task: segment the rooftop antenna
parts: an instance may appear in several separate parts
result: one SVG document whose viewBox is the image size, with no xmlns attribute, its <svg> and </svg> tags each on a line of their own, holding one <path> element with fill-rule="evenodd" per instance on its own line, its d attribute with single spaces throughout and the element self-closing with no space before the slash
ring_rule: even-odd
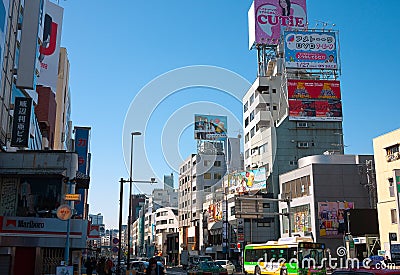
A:
<svg viewBox="0 0 400 275">
<path fill-rule="evenodd" d="M 336 25 L 336 24 L 324 21 L 319 20 L 315 20 L 316 22 L 315 28 L 317 28 L 317 27 L 320 23 L 322 26 L 322 30 L 324 31 L 326 27 L 331 26 L 333 27 L 331 28 L 328 30 L 333 30 L 334 25 L 335 27 Z"/>
</svg>

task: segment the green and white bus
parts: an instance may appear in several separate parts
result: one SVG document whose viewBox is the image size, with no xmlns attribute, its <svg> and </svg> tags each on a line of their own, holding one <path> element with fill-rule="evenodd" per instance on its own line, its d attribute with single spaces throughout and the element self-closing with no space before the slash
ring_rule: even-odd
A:
<svg viewBox="0 0 400 275">
<path fill-rule="evenodd" d="M 244 271 L 248 274 L 260 275 L 263 274 L 301 274 L 299 275 L 308 274 L 326 275 L 326 270 L 324 258 L 325 254 L 325 245 L 320 243 L 314 243 L 311 238 L 303 237 L 289 237 L 287 238 L 282 238 L 277 241 L 268 241 L 267 243 L 259 244 L 249 244 L 245 246 L 244 253 Z"/>
</svg>

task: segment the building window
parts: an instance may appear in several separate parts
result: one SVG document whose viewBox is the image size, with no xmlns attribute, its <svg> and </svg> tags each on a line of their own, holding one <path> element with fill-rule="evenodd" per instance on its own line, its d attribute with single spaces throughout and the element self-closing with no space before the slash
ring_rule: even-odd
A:
<svg viewBox="0 0 400 275">
<path fill-rule="evenodd" d="M 211 173 L 205 173 L 204 172 L 203 177 L 205 180 L 210 180 L 211 178 Z"/>
<path fill-rule="evenodd" d="M 249 140 L 249 134 L 248 132 L 245 136 L 245 142 L 246 144 Z"/>
<path fill-rule="evenodd" d="M 221 161 L 215 161 L 214 164 L 214 166 L 219 167 L 221 166 Z"/>
<path fill-rule="evenodd" d="M 214 173 L 214 179 L 218 179 L 218 180 L 222 178 L 222 175 L 219 173 Z"/>
<path fill-rule="evenodd" d="M 254 118 L 254 109 L 250 114 L 250 119 L 249 117 L 250 123 Z"/>
<path fill-rule="evenodd" d="M 253 105 L 254 99 L 254 95 L 253 93 L 250 97 L 249 101 L 251 102 L 249 103 L 251 107 L 252 103 Z"/>
<path fill-rule="evenodd" d="M 235 214 L 235 206 L 232 206 L 230 209 L 231 216 L 234 216 Z"/>
<path fill-rule="evenodd" d="M 205 167 L 209 167 L 210 165 L 210 160 L 204 160 L 204 162 L 203 162 Z"/>
<path fill-rule="evenodd" d="M 392 224 L 397 224 L 398 222 L 397 217 L 397 213 L 396 209 L 391 209 L 391 218 Z"/>
<path fill-rule="evenodd" d="M 395 187 L 394 185 L 393 178 L 390 178 L 388 179 L 389 183 L 389 191 L 390 197 L 395 197 L 395 191 L 394 187 Z"/>
<path fill-rule="evenodd" d="M 245 120 L 244 125 L 245 123 L 245 127 L 247 127 L 249 123 L 249 119 L 248 116 Z"/>
<path fill-rule="evenodd" d="M 263 208 L 270 208 L 270 203 L 263 203 Z"/>
<path fill-rule="evenodd" d="M 255 134 L 255 127 L 253 127 L 250 132 L 250 137 L 253 137 Z"/>
<path fill-rule="evenodd" d="M 308 123 L 306 122 L 297 122 L 297 124 L 296 124 L 298 128 L 307 128 L 308 127 Z"/>
<path fill-rule="evenodd" d="M 386 148 L 386 158 L 388 162 L 394 161 L 398 159 L 400 159 L 399 146 L 399 145 L 395 144 L 397 145 L 391 146 Z"/>
<path fill-rule="evenodd" d="M 196 204 L 196 199 L 193 199 L 193 204 Z"/>
<path fill-rule="evenodd" d="M 249 158 L 249 150 L 246 150 L 245 153 L 245 157 L 246 159 Z"/>
<path fill-rule="evenodd" d="M 259 147 L 259 153 L 262 154 L 266 152 L 267 152 L 267 143 L 264 144 Z"/>
<path fill-rule="evenodd" d="M 277 106 L 275 105 L 273 105 L 273 110 L 277 110 Z"/>
<path fill-rule="evenodd" d="M 196 191 L 196 186 L 193 186 L 192 190 L 195 191 Z"/>
<path fill-rule="evenodd" d="M 276 90 L 278 89 L 274 88 L 272 89 L 272 93 L 276 93 L 278 91 Z"/>
<path fill-rule="evenodd" d="M 248 102 L 246 102 L 243 107 L 243 111 L 246 112 L 248 109 Z"/>
<path fill-rule="evenodd" d="M 258 222 L 257 225 L 257 227 L 271 227 L 271 223 L 269 222 Z"/>
<path fill-rule="evenodd" d="M 308 142 L 298 142 L 297 145 L 298 148 L 308 148 L 309 146 Z"/>
</svg>

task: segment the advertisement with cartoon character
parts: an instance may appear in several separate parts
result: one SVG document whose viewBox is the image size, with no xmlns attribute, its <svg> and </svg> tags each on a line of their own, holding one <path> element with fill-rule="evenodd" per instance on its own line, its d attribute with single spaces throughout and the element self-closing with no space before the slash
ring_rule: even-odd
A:
<svg viewBox="0 0 400 275">
<path fill-rule="evenodd" d="M 255 191 L 259 190 L 266 189 L 266 172 L 265 168 L 257 168 L 259 169 L 248 170 L 244 172 L 234 174 L 229 176 L 229 187 L 230 193 L 240 194 L 249 192 L 250 191 Z"/>
<path fill-rule="evenodd" d="M 289 102 L 289 119 L 292 120 L 317 121 L 342 121 L 342 108 L 341 99 L 340 82 L 333 80 L 293 80 L 289 79 L 287 82 L 287 86 Z"/>
</svg>

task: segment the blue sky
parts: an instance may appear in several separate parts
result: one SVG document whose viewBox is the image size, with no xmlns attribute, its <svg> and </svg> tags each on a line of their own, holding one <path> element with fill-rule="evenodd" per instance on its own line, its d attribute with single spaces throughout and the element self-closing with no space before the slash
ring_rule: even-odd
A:
<svg viewBox="0 0 400 275">
<path fill-rule="evenodd" d="M 255 81 L 257 65 L 255 52 L 248 50 L 247 12 L 252 1 L 205 0 L 199 1 L 186 0 L 154 1 L 59 0 L 65 10 L 62 35 L 62 46 L 67 48 L 71 66 L 70 85 L 72 96 L 72 118 L 75 126 L 92 126 L 91 145 L 92 158 L 91 185 L 89 197 L 90 213 L 103 213 L 107 227 L 118 227 L 118 207 L 119 177 L 129 178 L 124 161 L 122 146 L 122 135 L 126 114 L 136 94 L 148 83 L 160 75 L 177 68 L 194 65 L 208 65 L 222 67 L 234 72 L 251 82 Z M 400 127 L 395 102 L 399 101 L 396 67 L 400 54 L 397 12 L 400 8 L 400 1 L 394 0 L 377 1 L 345 0 L 325 1 L 307 0 L 309 28 L 313 28 L 318 21 L 333 23 L 339 32 L 342 73 L 340 77 L 343 103 L 345 152 L 351 154 L 373 154 L 372 138 Z M 146 136 L 134 138 L 140 143 L 145 139 L 148 147 L 146 152 L 157 175 L 169 174 L 172 170 L 165 162 L 161 150 L 162 129 L 175 111 L 198 101 L 214 102 L 229 111 L 237 118 L 241 118 L 241 106 L 238 101 L 220 91 L 206 88 L 191 88 L 178 91 L 160 103 L 151 117 L 147 129 L 136 129 L 134 125 L 129 125 L 130 129 L 144 132 Z M 169 140 L 184 158 L 196 150 L 190 127 L 182 131 L 179 140 Z M 134 154 L 134 179 L 145 180 L 155 176 L 141 167 L 145 155 Z M 238 127 L 233 124 L 230 135 L 235 135 Z M 138 187 L 142 191 L 152 189 L 142 184 Z M 127 195 L 123 203 L 127 204 Z"/>
</svg>

